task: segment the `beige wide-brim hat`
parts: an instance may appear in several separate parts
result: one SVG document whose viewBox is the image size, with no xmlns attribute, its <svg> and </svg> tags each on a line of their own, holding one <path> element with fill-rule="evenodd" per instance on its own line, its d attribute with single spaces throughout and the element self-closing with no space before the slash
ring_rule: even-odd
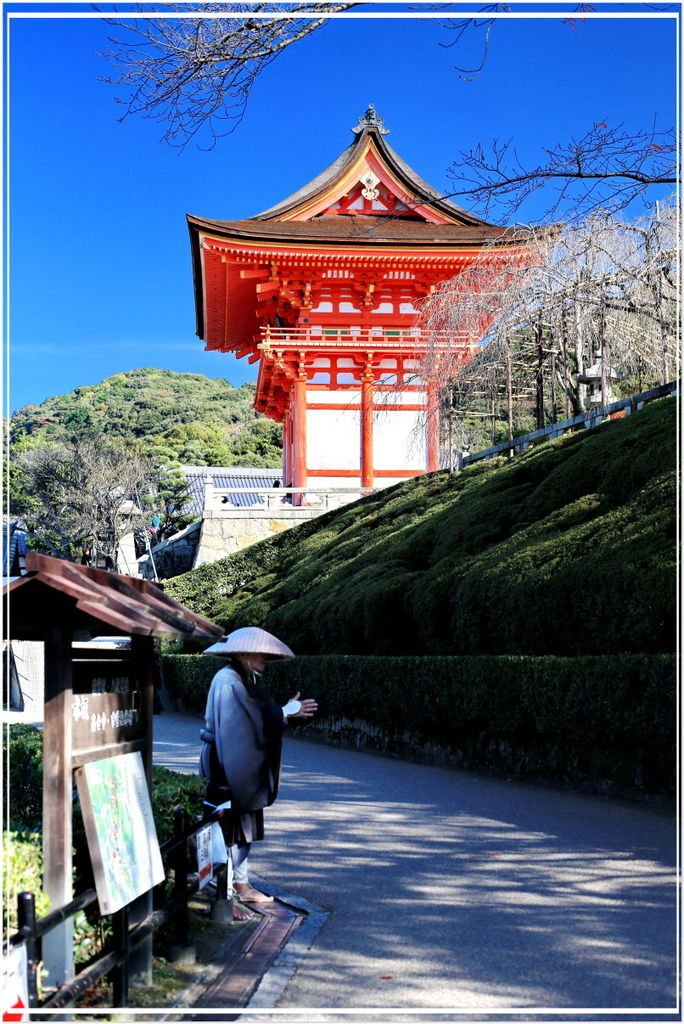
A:
<svg viewBox="0 0 684 1024">
<path fill-rule="evenodd" d="M 285 644 L 272 634 L 258 627 L 250 626 L 234 630 L 223 639 L 208 648 L 202 653 L 223 656 L 238 654 L 258 653 L 275 658 L 295 658 L 294 652 Z"/>
</svg>

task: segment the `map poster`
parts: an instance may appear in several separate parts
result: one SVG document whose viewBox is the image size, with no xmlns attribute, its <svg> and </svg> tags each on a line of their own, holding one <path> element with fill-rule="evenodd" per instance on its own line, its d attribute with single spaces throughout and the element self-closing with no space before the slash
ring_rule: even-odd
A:
<svg viewBox="0 0 684 1024">
<path fill-rule="evenodd" d="M 150 798 L 141 753 L 135 752 L 92 761 L 77 769 L 76 778 L 101 915 L 112 914 L 164 880 L 165 875 L 153 818 Z"/>
</svg>

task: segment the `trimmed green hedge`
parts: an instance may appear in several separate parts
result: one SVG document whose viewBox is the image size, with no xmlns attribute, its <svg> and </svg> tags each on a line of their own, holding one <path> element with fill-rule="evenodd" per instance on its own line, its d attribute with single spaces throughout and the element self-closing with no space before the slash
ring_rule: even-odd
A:
<svg viewBox="0 0 684 1024">
<path fill-rule="evenodd" d="M 275 697 L 284 701 L 298 690 L 305 696 L 316 696 L 320 707 L 316 723 L 307 727 L 307 734 L 336 744 L 429 762 L 554 779 L 602 790 L 628 790 L 672 795 L 675 785 L 676 661 L 674 655 L 623 655 L 568 657 L 491 656 L 438 657 L 312 656 L 268 665 L 267 678 Z M 208 656 L 174 655 L 163 658 L 167 684 L 173 697 L 189 710 L 203 712 L 211 677 L 224 662 Z"/>
</svg>

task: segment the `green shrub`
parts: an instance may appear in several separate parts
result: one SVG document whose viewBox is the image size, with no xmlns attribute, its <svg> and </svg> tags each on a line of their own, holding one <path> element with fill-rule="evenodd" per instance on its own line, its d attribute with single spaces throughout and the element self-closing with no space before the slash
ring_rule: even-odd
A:
<svg viewBox="0 0 684 1024">
<path fill-rule="evenodd" d="M 2 842 L 2 863 L 3 869 L 2 888 L 4 896 L 3 913 L 3 927 L 5 935 L 15 932 L 18 926 L 17 917 L 17 898 L 20 893 L 25 891 L 34 893 L 36 900 L 36 916 L 41 917 L 49 911 L 49 899 L 42 889 L 42 837 L 40 833 L 21 828 L 3 831 Z"/>
<path fill-rule="evenodd" d="M 3 878 L 2 887 L 4 896 L 3 917 L 4 934 L 10 935 L 18 929 L 17 898 L 22 891 L 34 894 L 36 918 L 41 918 L 50 911 L 50 900 L 42 888 L 42 833 L 22 828 L 3 832 L 2 845 Z M 77 966 L 86 963 L 105 948 L 103 929 L 98 921 L 89 919 L 85 912 L 80 911 L 73 917 L 73 939 L 74 961 Z"/>
<path fill-rule="evenodd" d="M 169 694 L 185 711 L 203 714 L 209 687 L 211 680 L 218 670 L 225 665 L 225 659 L 208 655 L 173 654 L 162 656 L 162 666 L 166 688 Z"/>
<path fill-rule="evenodd" d="M 269 664 L 264 678 L 278 702 L 284 702 L 297 691 L 318 698 L 320 712 L 314 724 L 306 727 L 306 734 L 323 740 L 416 759 L 562 779 L 574 784 L 612 785 L 646 792 L 673 793 L 675 778 L 676 665 L 674 655 L 621 655 L 575 657 L 481 656 L 447 657 L 310 656 Z M 165 669 L 174 680 L 173 696 L 186 706 L 204 708 L 211 680 L 223 660 L 204 656 L 177 655 L 164 658 Z"/>
<path fill-rule="evenodd" d="M 205 791 L 205 784 L 197 775 L 178 773 L 159 766 L 153 766 L 152 807 L 158 839 L 161 844 L 173 835 L 174 825 L 174 810 L 181 805 L 185 810 L 189 825 L 191 819 L 201 814 Z"/>
<path fill-rule="evenodd" d="M 12 724 L 3 727 L 3 762 L 9 765 L 9 785 L 3 792 L 3 819 L 11 828 L 19 825 L 26 829 L 40 830 L 42 822 L 42 731 L 32 725 Z"/>
<path fill-rule="evenodd" d="M 555 655 L 670 653 L 676 648 L 677 427 L 675 402 L 666 397 L 631 416 L 549 442 L 513 458 L 476 464 L 459 474 L 433 473 L 391 487 L 166 583 L 170 594 L 228 629 L 248 624 L 260 625 L 282 637 L 298 654 Z"/>
</svg>

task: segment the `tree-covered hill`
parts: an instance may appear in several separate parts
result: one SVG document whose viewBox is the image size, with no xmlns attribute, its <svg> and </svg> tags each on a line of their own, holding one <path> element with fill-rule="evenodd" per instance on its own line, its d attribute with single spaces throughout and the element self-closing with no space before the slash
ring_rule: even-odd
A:
<svg viewBox="0 0 684 1024">
<path fill-rule="evenodd" d="M 474 465 L 458 475 L 435 473 L 390 488 L 167 583 L 168 593 L 230 629 L 249 623 L 260 624 L 286 639 L 299 653 L 396 654 L 604 654 L 618 652 L 669 652 L 675 650 L 676 566 L 676 402 L 669 398 L 653 403 L 632 416 L 540 445 L 523 455 Z"/>
<path fill-rule="evenodd" d="M 95 385 L 79 387 L 67 394 L 50 398 L 39 405 L 29 405 L 17 411 L 11 418 L 11 437 L 14 447 L 32 443 L 62 442 L 76 435 L 115 438 L 143 445 L 170 464 L 193 464 L 279 466 L 281 459 L 281 433 L 279 425 L 253 412 L 254 384 L 245 384 L 237 389 L 226 380 L 209 378 L 198 374 L 182 373 L 148 367 L 114 375 Z"/>
</svg>

